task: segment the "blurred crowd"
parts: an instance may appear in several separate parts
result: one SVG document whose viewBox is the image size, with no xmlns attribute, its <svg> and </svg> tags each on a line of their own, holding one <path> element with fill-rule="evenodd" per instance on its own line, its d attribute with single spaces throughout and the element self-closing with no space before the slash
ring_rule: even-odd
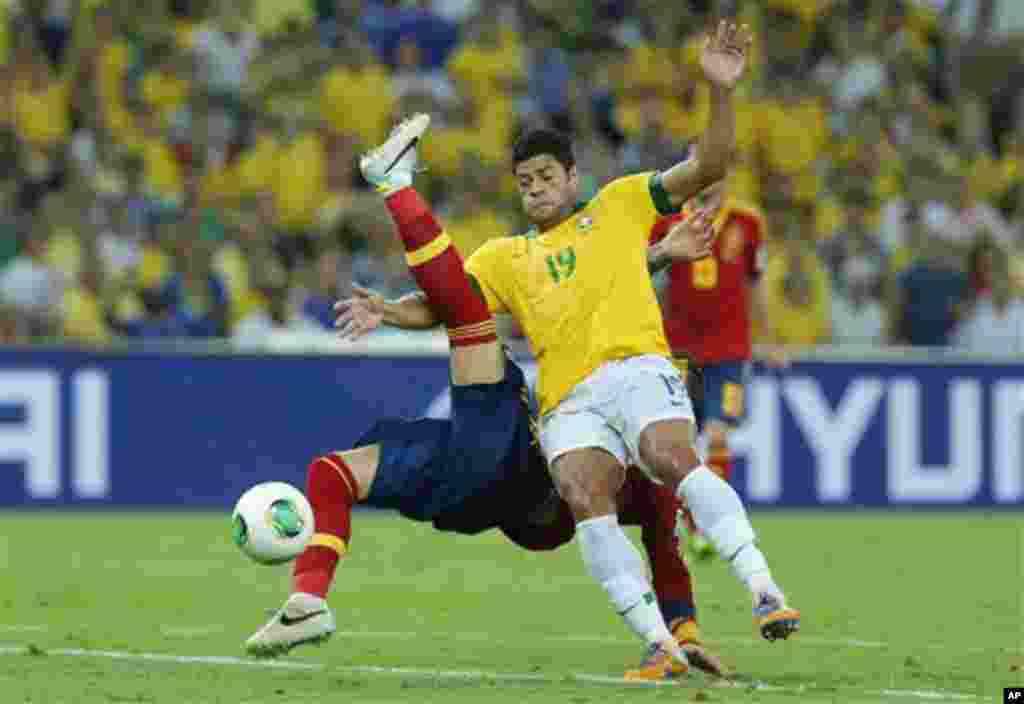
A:
<svg viewBox="0 0 1024 704">
<path fill-rule="evenodd" d="M 358 154 L 382 140 L 398 116 L 429 110 L 436 124 L 422 150 L 423 185 L 464 257 L 487 239 L 523 230 L 506 148 L 523 128 L 546 123 L 573 134 L 587 191 L 624 172 L 665 167 L 684 157 L 706 125 L 709 100 L 698 68 L 702 35 L 719 16 L 737 16 L 755 32 L 750 74 L 736 94 L 737 158 L 728 180 L 729 197 L 762 210 L 770 252 L 762 287 L 768 322 L 758 337 L 775 344 L 899 344 L 1024 352 L 1024 4 L 1013 0 L 240 0 L 162 0 L 0 0 L 0 194 L 0 345 L 58 340 L 100 346 L 118 339 L 225 338 L 256 346 L 274 330 L 331 330 L 331 306 L 355 281 L 393 296 L 415 289 L 387 213 L 357 172 Z"/>
</svg>

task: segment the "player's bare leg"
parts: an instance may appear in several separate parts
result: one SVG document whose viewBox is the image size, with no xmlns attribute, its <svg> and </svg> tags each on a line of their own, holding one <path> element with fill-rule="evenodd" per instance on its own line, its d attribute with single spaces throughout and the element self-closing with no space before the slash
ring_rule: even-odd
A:
<svg viewBox="0 0 1024 704">
<path fill-rule="evenodd" d="M 339 562 L 346 555 L 351 535 L 351 514 L 353 506 L 367 498 L 377 471 L 380 453 L 378 444 L 347 451 L 332 453 L 315 459 L 309 466 L 305 493 L 313 509 L 315 528 L 310 543 L 296 561 L 293 571 L 292 592 L 282 608 L 255 634 L 246 643 L 246 650 L 252 655 L 267 657 L 283 655 L 296 646 L 324 642 L 336 631 L 335 619 L 327 604 L 326 597 Z"/>
<path fill-rule="evenodd" d="M 645 663 L 643 679 L 663 679 L 685 674 L 689 667 L 687 658 L 670 631 L 658 607 L 657 600 L 648 582 L 646 568 L 642 557 L 620 527 L 617 512 L 617 495 L 625 479 L 625 471 L 617 458 L 602 449 L 592 447 L 572 450 L 554 459 L 551 469 L 559 494 L 568 505 L 576 524 L 576 532 L 583 559 L 589 573 L 600 584 L 627 625 L 652 648 L 653 657 L 650 663 Z"/>
<path fill-rule="evenodd" d="M 451 347 L 451 372 L 453 385 L 489 384 L 500 382 L 504 377 L 504 354 L 498 341 L 495 323 L 481 295 L 475 291 L 464 269 L 461 257 L 426 203 L 412 187 L 417 161 L 417 145 L 429 126 L 430 118 L 425 114 L 418 114 L 399 124 L 384 143 L 363 157 L 359 165 L 363 175 L 384 197 L 406 251 L 407 262 L 415 279 L 448 331 Z"/>
<path fill-rule="evenodd" d="M 732 487 L 700 462 L 692 443 L 693 423 L 682 419 L 673 419 L 653 423 L 640 435 L 639 450 L 642 461 L 651 469 L 659 480 L 675 490 L 676 495 L 692 512 L 697 525 L 713 544 L 717 552 L 729 561 L 732 571 L 747 587 L 753 596 L 755 622 L 763 637 L 769 640 L 784 639 L 799 629 L 800 613 L 786 605 L 784 595 L 773 579 L 765 557 L 755 542 L 756 537 L 740 498 Z"/>
</svg>

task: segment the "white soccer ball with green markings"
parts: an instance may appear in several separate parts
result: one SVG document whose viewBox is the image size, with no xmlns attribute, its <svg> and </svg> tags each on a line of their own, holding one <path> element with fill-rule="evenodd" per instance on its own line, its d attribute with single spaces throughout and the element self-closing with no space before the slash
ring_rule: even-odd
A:
<svg viewBox="0 0 1024 704">
<path fill-rule="evenodd" d="M 295 559 L 305 548 L 313 535 L 314 521 L 312 508 L 303 493 L 289 484 L 281 482 L 267 482 L 253 486 L 242 495 L 235 506 L 232 517 L 232 529 L 234 542 L 248 557 L 261 564 L 271 565 L 284 563 Z"/>
</svg>

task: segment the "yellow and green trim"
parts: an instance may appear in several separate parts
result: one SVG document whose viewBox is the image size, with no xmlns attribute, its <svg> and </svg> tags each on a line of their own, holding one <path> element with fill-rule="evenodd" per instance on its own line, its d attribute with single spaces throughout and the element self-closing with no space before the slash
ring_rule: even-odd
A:
<svg viewBox="0 0 1024 704">
<path fill-rule="evenodd" d="M 443 232 L 428 243 L 406 254 L 406 259 L 408 266 L 413 267 L 422 265 L 442 254 L 452 243 L 447 233 Z"/>
<path fill-rule="evenodd" d="M 319 546 L 327 548 L 337 553 L 339 557 L 344 557 L 347 552 L 347 546 L 344 540 L 336 536 L 325 533 L 314 533 L 310 541 L 309 546 Z"/>
</svg>

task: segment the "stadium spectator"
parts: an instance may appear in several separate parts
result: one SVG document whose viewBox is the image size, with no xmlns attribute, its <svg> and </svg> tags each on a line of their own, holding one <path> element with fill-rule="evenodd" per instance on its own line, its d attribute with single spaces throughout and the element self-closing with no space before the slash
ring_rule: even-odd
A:
<svg viewBox="0 0 1024 704">
<path fill-rule="evenodd" d="M 838 344 L 851 344 L 876 346 L 884 343 L 886 327 L 885 313 L 878 294 L 881 283 L 881 272 L 875 260 L 865 255 L 855 255 L 844 260 L 841 279 L 843 284 L 834 289 L 832 303 L 832 341 Z"/>
<path fill-rule="evenodd" d="M 451 218 L 460 247 L 471 251 L 483 237 L 517 231 L 503 224 L 509 178 L 503 166 L 509 140 L 522 125 L 546 122 L 578 136 L 580 173 L 587 188 L 630 170 L 652 167 L 703 128 L 707 99 L 694 76 L 699 35 L 714 3 L 542 2 L 295 0 L 259 0 L 223 11 L 220 3 L 174 0 L 141 9 L 123 1 L 72 3 L 67 0 L 0 1 L 0 150 L 11 167 L 0 189 L 26 230 L 48 231 L 51 255 L 75 282 L 95 236 L 105 299 L 115 320 L 146 320 L 145 335 L 179 335 L 155 295 L 176 272 L 165 224 L 183 218 L 216 243 L 216 266 L 230 292 L 229 328 L 248 314 L 252 258 L 280 260 L 293 274 L 289 296 L 301 302 L 301 277 L 321 247 L 340 241 L 351 251 L 357 276 L 398 292 L 412 286 L 390 231 L 370 223 L 352 167 L 360 152 L 382 140 L 397 117 L 422 108 L 432 111 L 438 128 L 423 152 L 425 190 Z M 1006 39 L 1016 4 L 962 3 L 950 24 L 927 2 L 820 3 L 815 0 L 768 0 L 736 6 L 762 38 L 752 58 L 753 77 L 737 95 L 737 160 L 730 174 L 730 190 L 770 210 L 772 200 L 817 202 L 816 238 L 802 236 L 789 292 L 802 297 L 818 250 L 834 281 L 837 341 L 847 338 L 840 316 L 876 314 L 877 299 L 861 297 L 864 280 L 896 280 L 892 329 L 908 323 L 928 340 L 946 339 L 956 320 L 943 296 L 925 295 L 918 311 L 903 295 L 934 272 L 908 222 L 919 214 L 934 229 L 928 240 L 948 249 L 939 268 L 954 277 L 965 251 L 985 232 L 994 237 L 1008 259 L 1012 292 L 1024 294 L 1024 140 L 1019 129 L 1020 59 Z M 470 151 L 488 173 L 480 193 L 462 199 L 465 158 Z M 51 235 L 46 205 L 56 192 L 82 222 L 62 222 Z M 331 54 L 301 32 L 315 10 Z M 0 262 L 11 256 L 16 239 L 0 232 Z M 573 112 L 577 95 L 588 101 L 588 114 Z M 236 226 L 258 212 L 262 221 L 245 229 Z M 319 78 L 318 91 L 308 96 L 310 78 Z M 325 74 L 311 73 L 326 58 Z"/>
<path fill-rule="evenodd" d="M 179 242 L 179 250 L 177 255 L 179 271 L 171 275 L 163 288 L 162 297 L 170 308 L 170 314 L 179 321 L 185 336 L 195 338 L 225 337 L 230 311 L 230 304 L 225 283 L 214 268 L 212 247 L 206 243 L 194 240 Z"/>
<path fill-rule="evenodd" d="M 335 53 L 335 64 L 320 82 L 319 108 L 321 117 L 326 120 L 335 134 L 355 136 L 365 149 L 384 140 L 396 117 L 397 99 L 392 76 L 375 58 L 366 43 L 353 41 L 342 45 Z M 352 110 L 353 105 L 360 106 L 358 110 Z"/>
<path fill-rule="evenodd" d="M 254 32 L 245 27 L 243 18 L 234 11 L 225 10 L 208 26 L 196 34 L 193 51 L 198 60 L 202 83 L 212 98 L 224 100 L 232 105 L 240 98 L 246 82 L 249 66 L 259 48 L 259 41 Z"/>
<path fill-rule="evenodd" d="M 94 253 L 84 255 L 76 285 L 66 290 L 61 303 L 61 332 L 64 338 L 70 341 L 91 346 L 105 345 L 112 340 L 112 332 L 107 322 L 102 290 L 103 272 L 102 263 Z"/>
<path fill-rule="evenodd" d="M 508 236 L 512 231 L 512 224 L 484 201 L 487 188 L 485 184 L 487 167 L 477 160 L 467 157 L 464 161 L 463 172 L 465 176 L 463 182 L 456 187 L 451 202 L 450 212 L 444 215 L 445 228 L 462 257 L 466 260 L 482 244 L 491 238 Z"/>
<path fill-rule="evenodd" d="M 479 132 L 486 132 L 485 141 L 499 140 L 503 148 L 518 109 L 518 97 L 523 94 L 525 87 L 525 51 L 514 28 L 504 23 L 500 14 L 492 9 L 478 15 L 471 26 L 471 34 L 452 55 L 447 69 L 457 83 L 459 93 L 471 122 Z"/>
<path fill-rule="evenodd" d="M 157 209 L 168 210 L 177 210 L 183 206 L 185 194 L 185 177 L 182 166 L 165 130 L 158 111 L 142 106 L 133 116 L 133 125 L 124 144 L 127 149 L 141 159 L 142 171 L 142 183 L 146 197 Z"/>
<path fill-rule="evenodd" d="M 356 250 L 353 257 L 353 279 L 361 285 L 374 290 L 389 298 L 394 298 L 415 291 L 417 287 L 410 273 L 400 241 L 394 231 L 392 222 L 385 212 L 376 209 L 363 212 L 354 217 L 351 224 L 354 231 L 365 237 L 365 245 Z"/>
<path fill-rule="evenodd" d="M 18 313 L 16 308 L 6 303 L 0 298 L 0 346 L 27 344 L 30 340 L 24 322 Z"/>
<path fill-rule="evenodd" d="M 1005 248 L 1013 247 L 1017 241 L 1017 234 L 993 206 L 978 199 L 974 188 L 968 179 L 964 179 L 961 188 L 959 203 L 957 208 L 943 202 L 934 202 L 925 207 L 923 215 L 934 234 L 953 244 L 963 247 L 969 246 L 981 233 L 986 232 L 993 237 L 998 244 Z"/>
<path fill-rule="evenodd" d="M 0 3 L 0 65 L 6 66 L 12 58 L 14 39 L 18 33 L 16 27 L 24 22 L 24 10 L 20 0 L 10 0 Z"/>
<path fill-rule="evenodd" d="M 765 269 L 763 283 L 766 329 L 763 333 L 764 342 L 788 346 L 806 346 L 829 343 L 832 335 L 831 313 L 832 305 L 832 293 L 828 272 L 810 244 L 814 237 L 814 208 L 808 205 L 795 207 L 796 212 L 784 222 L 783 238 L 777 253 L 770 258 Z"/>
<path fill-rule="evenodd" d="M 162 288 L 144 288 L 139 293 L 137 310 L 132 310 L 123 318 L 114 318 L 114 329 L 123 337 L 140 341 L 179 339 L 187 337 L 184 321 L 174 313 L 173 307 Z"/>
<path fill-rule="evenodd" d="M 65 179 L 65 146 L 70 136 L 71 124 L 68 84 L 55 75 L 43 56 L 33 48 L 26 48 L 18 51 L 18 61 L 11 99 L 14 131 L 18 146 L 20 170 L 22 174 L 22 181 L 17 200 L 19 209 L 24 212 L 33 213 L 47 193 L 62 187 Z"/>
<path fill-rule="evenodd" d="M 286 128 L 287 135 L 279 153 L 272 182 L 273 206 L 263 214 L 273 216 L 273 224 L 277 233 L 274 245 L 282 261 L 289 272 L 300 268 L 313 259 L 316 239 L 315 227 L 318 213 L 327 199 L 327 143 L 328 131 L 324 122 L 309 126 L 300 116 L 292 115 Z"/>
<path fill-rule="evenodd" d="M 238 322 L 232 334 L 232 343 L 242 349 L 257 349 L 265 346 L 274 334 L 287 331 L 291 325 L 288 299 L 287 275 L 284 270 L 270 262 L 266 262 L 253 272 L 252 301 L 249 310 Z"/>
<path fill-rule="evenodd" d="M 659 96 L 651 94 L 639 103 L 639 124 L 636 133 L 622 147 L 620 153 L 621 171 L 625 173 L 664 169 L 680 161 L 686 156 L 686 145 L 675 138 L 668 130 L 664 102 Z"/>
<path fill-rule="evenodd" d="M 528 46 L 526 56 L 529 104 L 523 111 L 529 115 L 540 115 L 551 127 L 570 134 L 574 131 L 575 124 L 572 114 L 571 96 L 572 84 L 572 68 L 568 53 L 551 40 L 549 33 L 535 32 L 526 38 Z"/>
<path fill-rule="evenodd" d="M 38 28 L 38 38 L 51 66 L 56 72 L 62 68 L 65 53 L 71 39 L 72 31 L 72 0 L 48 0 Z"/>
<path fill-rule="evenodd" d="M 83 63 L 83 74 L 79 79 L 95 90 L 104 125 L 116 133 L 120 126 L 119 122 L 127 104 L 126 95 L 126 79 L 133 62 L 130 47 L 123 37 L 112 9 L 104 4 L 96 8 L 93 17 L 93 46 L 86 52 Z"/>
<path fill-rule="evenodd" d="M 430 67 L 425 61 L 420 46 L 412 36 L 402 38 L 397 48 L 393 81 L 398 101 L 421 100 L 432 106 L 431 112 L 447 112 L 459 104 L 459 97 L 455 87 L 447 72 L 442 69 Z"/>
<path fill-rule="evenodd" d="M 189 103 L 192 88 L 189 79 L 190 74 L 187 55 L 176 52 L 174 45 L 168 41 L 162 41 L 154 47 L 150 61 L 152 67 L 143 75 L 140 85 L 141 98 L 151 110 L 155 111 L 164 129 L 188 124 L 189 114 Z"/>
<path fill-rule="evenodd" d="M 955 251 L 947 244 L 929 233 L 925 224 L 921 222 L 916 211 L 912 211 L 909 217 L 910 239 L 908 243 L 913 256 L 910 266 L 898 275 L 889 306 L 890 343 L 920 346 L 943 346 L 948 344 L 967 293 L 967 281 L 960 267 L 961 261 Z"/>
<path fill-rule="evenodd" d="M 23 237 L 21 253 L 0 270 L 0 299 L 12 307 L 25 326 L 26 333 L 34 339 L 55 333 L 55 315 L 62 293 L 64 283 L 61 274 L 46 261 L 48 240 L 38 225 L 35 230 Z"/>
<path fill-rule="evenodd" d="M 990 354 L 1024 354 L 1024 301 L 1012 295 L 1006 255 L 990 242 L 981 242 L 972 249 L 970 271 L 972 294 L 963 312 L 953 340 L 954 346 L 967 351 Z"/>
<path fill-rule="evenodd" d="M 405 41 L 416 46 L 418 56 L 422 56 L 422 65 L 426 71 L 443 68 L 450 53 L 457 43 L 459 36 L 458 26 L 444 19 L 430 10 L 428 1 L 418 0 L 403 7 L 400 0 L 370 0 L 364 3 L 360 26 L 366 38 L 382 63 L 392 66 L 399 66 L 399 46 Z"/>
<path fill-rule="evenodd" d="M 844 195 L 843 200 L 845 222 L 840 229 L 819 244 L 819 255 L 828 268 L 834 283 L 841 288 L 847 284 L 844 279 L 848 259 L 855 254 L 868 259 L 873 269 L 879 272 L 888 271 L 888 258 L 871 224 L 872 198 L 865 188 L 854 188 Z"/>
<path fill-rule="evenodd" d="M 301 305 L 301 316 L 305 323 L 313 327 L 328 331 L 333 331 L 335 318 L 334 305 L 337 301 L 349 297 L 352 274 L 352 264 L 348 252 L 335 246 L 329 246 L 322 249 L 318 254 L 312 274 L 311 290 L 307 293 Z"/>
</svg>

